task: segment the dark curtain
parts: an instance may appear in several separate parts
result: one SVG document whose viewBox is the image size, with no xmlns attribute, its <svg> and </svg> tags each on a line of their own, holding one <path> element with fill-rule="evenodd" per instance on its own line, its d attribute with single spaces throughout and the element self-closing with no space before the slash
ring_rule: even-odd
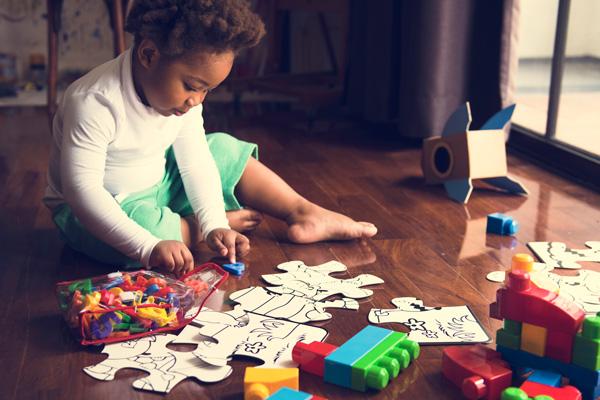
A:
<svg viewBox="0 0 600 400">
<path fill-rule="evenodd" d="M 371 1 L 353 0 L 351 4 L 350 40 L 346 102 L 353 115 L 371 122 L 391 123 L 401 136 L 424 137 L 440 134 L 447 118 L 462 102 L 470 101 L 473 118 L 472 129 L 478 129 L 486 119 L 511 101 L 511 77 L 514 64 L 515 22 L 518 15 L 518 0 L 385 0 Z"/>
</svg>

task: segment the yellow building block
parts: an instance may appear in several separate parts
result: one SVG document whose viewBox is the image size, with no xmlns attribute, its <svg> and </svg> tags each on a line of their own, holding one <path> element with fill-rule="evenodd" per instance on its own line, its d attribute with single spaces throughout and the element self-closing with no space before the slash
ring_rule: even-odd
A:
<svg viewBox="0 0 600 400">
<path fill-rule="evenodd" d="M 542 327 L 522 322 L 521 343 L 521 350 L 523 350 L 539 356 L 544 357 L 545 350 L 547 338 L 547 329 Z"/>
<path fill-rule="evenodd" d="M 245 371 L 244 382 L 244 400 L 264 400 L 282 387 L 288 387 L 297 390 L 299 389 L 299 372 L 298 368 L 265 368 L 247 367 Z"/>
</svg>

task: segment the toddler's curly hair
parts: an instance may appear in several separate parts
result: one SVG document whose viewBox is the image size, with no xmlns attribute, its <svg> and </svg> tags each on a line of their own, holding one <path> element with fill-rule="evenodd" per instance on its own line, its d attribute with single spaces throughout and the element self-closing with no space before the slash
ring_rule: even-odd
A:
<svg viewBox="0 0 600 400">
<path fill-rule="evenodd" d="M 153 40 L 157 45 L 162 53 L 174 57 L 179 57 L 190 51 L 201 49 L 209 52 L 218 53 L 229 51 L 236 53 L 243 49 L 256 45 L 265 34 L 265 28 L 261 18 L 250 9 L 249 3 L 245 0 L 138 0 L 133 5 L 127 18 L 125 29 L 134 35 L 136 44 L 145 38 Z"/>
</svg>

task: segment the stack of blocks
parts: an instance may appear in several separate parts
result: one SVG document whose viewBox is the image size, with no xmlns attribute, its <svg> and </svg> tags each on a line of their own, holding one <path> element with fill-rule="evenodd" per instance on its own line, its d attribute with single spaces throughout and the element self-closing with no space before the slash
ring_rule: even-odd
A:
<svg viewBox="0 0 600 400">
<path fill-rule="evenodd" d="M 412 361 L 418 357 L 420 349 L 418 343 L 408 339 L 406 334 L 368 325 L 340 347 L 320 342 L 313 342 L 309 344 L 298 342 L 293 350 L 293 360 L 299 364 L 301 369 L 324 377 L 324 381 L 359 391 L 365 391 L 369 388 L 380 390 L 386 387 L 391 379 L 397 377 L 400 371 L 406 368 Z"/>
<path fill-rule="evenodd" d="M 497 301 L 490 305 L 490 316 L 504 321 L 503 328 L 497 331 L 496 341 L 498 353 L 514 367 L 519 367 L 554 370 L 569 378 L 569 382 L 581 391 L 585 399 L 595 399 L 600 393 L 600 316 L 585 318 L 584 312 L 573 303 L 555 293 L 537 287 L 530 279 L 529 274 L 521 270 L 513 270 L 508 275 L 506 286 L 497 291 Z M 577 332 L 582 328 L 581 334 Z"/>
</svg>

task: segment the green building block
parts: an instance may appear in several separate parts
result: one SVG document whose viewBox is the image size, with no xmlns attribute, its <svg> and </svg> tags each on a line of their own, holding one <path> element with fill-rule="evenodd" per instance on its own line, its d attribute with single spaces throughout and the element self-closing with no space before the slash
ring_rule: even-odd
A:
<svg viewBox="0 0 600 400">
<path fill-rule="evenodd" d="M 515 335 L 519 336 L 521 335 L 522 327 L 522 323 L 520 322 L 515 321 L 507 319 L 505 319 L 504 322 L 503 326 L 504 330 Z"/>
<path fill-rule="evenodd" d="M 380 390 L 386 387 L 391 379 L 397 377 L 400 371 L 404 369 L 415 359 L 419 356 L 420 348 L 418 343 L 408 339 L 406 333 L 398 332 L 393 332 L 359 360 L 352 365 L 351 385 L 353 390 L 365 391 L 369 388 Z"/>
<path fill-rule="evenodd" d="M 583 323 L 583 328 L 581 333 L 576 335 L 574 342 L 573 353 L 573 364 L 575 364 L 588 369 L 596 370 L 600 369 L 600 316 L 595 316 L 586 318 Z"/>
<path fill-rule="evenodd" d="M 501 400 L 529 400 L 529 396 L 524 391 L 519 388 L 515 387 L 509 387 L 502 391 L 501 398 Z"/>
<path fill-rule="evenodd" d="M 521 339 L 520 334 L 514 334 L 504 328 L 502 328 L 497 331 L 496 336 L 496 344 L 510 348 L 515 350 L 519 350 L 520 348 Z"/>
</svg>

